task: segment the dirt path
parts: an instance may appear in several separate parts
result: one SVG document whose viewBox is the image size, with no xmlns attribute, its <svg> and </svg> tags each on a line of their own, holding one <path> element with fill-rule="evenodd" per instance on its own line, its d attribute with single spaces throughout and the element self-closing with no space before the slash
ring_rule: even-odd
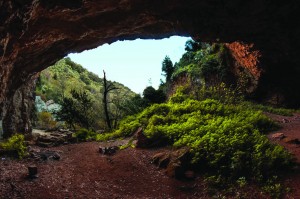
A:
<svg viewBox="0 0 300 199">
<path fill-rule="evenodd" d="M 63 146 L 50 149 L 58 151 L 63 159 L 57 161 L 38 162 L 26 161 L 11 162 L 10 160 L 4 160 L 0 161 L 0 170 L 1 174 L 0 183 L 0 198 L 32 198 L 36 199 L 57 198 L 154 198 L 207 198 L 203 193 L 204 187 L 194 181 L 190 182 L 183 182 L 175 180 L 166 176 L 163 171 L 150 164 L 150 160 L 154 151 L 150 150 L 127 149 L 119 151 L 116 155 L 110 156 L 100 155 L 98 152 L 99 143 L 93 142 L 83 143 Z M 39 178 L 32 180 L 26 179 L 27 166 L 31 164 L 37 164 L 39 172 Z"/>
<path fill-rule="evenodd" d="M 60 161 L 51 160 L 45 161 L 29 159 L 20 161 L 18 160 L 0 159 L 0 199 L 18 198 L 31 199 L 60 199 L 67 198 L 72 199 L 79 198 L 90 199 L 97 198 L 101 199 L 120 198 L 130 199 L 136 198 L 210 198 L 207 194 L 207 187 L 205 186 L 201 177 L 197 177 L 195 181 L 180 181 L 167 177 L 163 171 L 150 163 L 152 156 L 156 153 L 168 149 L 154 149 L 150 150 L 134 149 L 130 148 L 118 151 L 115 155 L 111 156 L 101 155 L 98 151 L 100 145 L 105 143 L 89 142 L 84 143 L 65 145 L 58 147 L 49 148 L 49 150 L 57 151 L 61 157 Z M 284 128 L 271 134 L 270 137 L 275 133 L 283 133 L 287 138 L 300 139 L 300 116 L 287 117 L 268 115 L 281 123 Z M 292 188 L 292 192 L 285 197 L 288 198 L 300 198 L 300 173 L 295 173 L 288 177 L 286 184 Z M 300 145 L 287 143 L 282 140 L 273 140 L 283 145 L 294 154 L 297 159 L 300 160 Z M 27 167 L 30 165 L 36 165 L 39 171 L 37 179 L 31 180 L 26 177 L 27 173 Z M 246 198 L 253 198 L 258 199 L 263 198 L 259 191 L 252 187 L 247 187 L 246 192 L 251 194 Z"/>
<path fill-rule="evenodd" d="M 290 117 L 286 116 L 282 116 L 271 114 L 268 113 L 267 115 L 279 123 L 283 127 L 277 131 L 270 133 L 268 137 L 273 141 L 283 146 L 296 156 L 295 157 L 300 164 L 300 143 L 298 143 L 298 141 L 300 142 L 300 115 L 298 114 L 293 115 L 295 116 Z M 273 138 L 271 137 L 275 134 L 278 134 L 281 133 L 285 136 L 284 137 L 283 139 L 279 139 Z"/>
<path fill-rule="evenodd" d="M 270 133 L 268 136 L 272 141 L 279 144 L 283 146 L 294 155 L 298 163 L 300 163 L 300 143 L 296 140 L 300 140 L 300 114 L 296 114 L 292 117 L 282 116 L 271 114 L 268 113 L 267 115 L 279 123 L 283 127 L 277 131 Z M 300 174 L 299 172 L 295 172 L 288 178 L 286 183 L 288 187 L 291 187 L 293 192 L 292 194 L 287 195 L 287 198 L 291 198 L 300 199 Z M 284 138 L 280 139 L 272 137 L 277 134 L 283 134 Z"/>
</svg>

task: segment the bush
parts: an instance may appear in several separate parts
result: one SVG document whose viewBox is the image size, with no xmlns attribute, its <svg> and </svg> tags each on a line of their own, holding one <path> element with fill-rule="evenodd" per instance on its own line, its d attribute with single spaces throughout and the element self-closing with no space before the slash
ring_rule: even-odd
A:
<svg viewBox="0 0 300 199">
<path fill-rule="evenodd" d="M 96 135 L 96 133 L 90 130 L 83 128 L 79 130 L 75 133 L 75 137 L 80 141 L 95 140 L 96 138 L 97 133 Z"/>
<path fill-rule="evenodd" d="M 262 111 L 276 114 L 286 116 L 292 116 L 296 111 L 292 109 L 280 108 L 273 107 L 265 105 L 252 103 L 250 102 L 243 102 L 243 105 L 250 108 L 257 110 L 261 110 Z"/>
<path fill-rule="evenodd" d="M 118 129 L 110 134 L 101 135 L 101 140 L 110 138 L 125 137 L 131 135 L 138 127 L 142 127 L 146 136 L 154 140 L 164 140 L 175 147 L 189 147 L 193 156 L 192 163 L 196 166 L 211 172 L 208 176 L 219 176 L 225 179 L 219 181 L 230 181 L 235 182 L 241 178 L 262 182 L 267 180 L 271 176 L 288 169 L 292 166 L 292 157 L 284 148 L 278 145 L 271 144 L 267 137 L 261 134 L 274 129 L 278 126 L 260 111 L 245 107 L 241 105 L 226 103 L 213 99 L 208 99 L 201 101 L 190 98 L 182 92 L 172 97 L 168 103 L 158 104 L 152 105 L 136 116 L 129 117 L 122 121 Z"/>
<path fill-rule="evenodd" d="M 24 135 L 20 134 L 15 134 L 5 142 L 0 144 L 0 148 L 1 147 L 6 150 L 8 150 L 17 151 L 19 159 L 20 158 L 22 158 L 27 155 L 27 148 L 25 144 Z"/>
<path fill-rule="evenodd" d="M 51 129 L 56 127 L 57 123 L 53 118 L 52 114 L 50 112 L 46 112 L 45 111 L 38 113 L 38 116 L 37 114 L 38 119 L 37 124 L 39 128 L 44 129 Z"/>
</svg>

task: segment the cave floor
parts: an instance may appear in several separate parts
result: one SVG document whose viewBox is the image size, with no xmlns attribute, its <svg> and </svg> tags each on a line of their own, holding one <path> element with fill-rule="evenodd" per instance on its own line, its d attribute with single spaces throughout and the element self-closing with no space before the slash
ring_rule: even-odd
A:
<svg viewBox="0 0 300 199">
<path fill-rule="evenodd" d="M 100 146 L 104 146 L 106 143 L 90 142 L 64 145 L 47 149 L 55 151 L 60 155 L 61 160 L 49 160 L 45 161 L 30 159 L 18 160 L 3 158 L 0 159 L 0 199 L 13 198 L 39 199 L 74 198 L 165 198 L 211 198 L 208 194 L 209 190 L 203 181 L 203 177 L 197 175 L 195 180 L 189 181 L 180 181 L 165 175 L 165 171 L 151 164 L 152 155 L 169 149 L 165 148 L 155 149 L 140 149 L 128 148 L 123 150 L 119 150 L 116 154 L 111 156 L 103 155 L 98 152 Z M 290 138 L 300 139 L 300 115 L 296 115 L 292 117 L 286 117 L 268 114 L 272 118 L 282 123 L 283 128 L 276 132 L 272 132 L 269 137 L 273 134 L 279 132 Z M 290 187 L 292 191 L 286 195 L 286 198 L 300 198 L 300 174 L 295 172 L 292 176 L 287 176 L 285 183 Z M 261 193 L 255 186 L 248 186 L 240 191 L 249 198 L 269 198 Z M 274 140 L 285 147 L 294 154 L 300 163 L 300 145 L 287 143 L 282 140 Z M 36 165 L 38 169 L 38 176 L 35 180 L 27 178 L 27 167 L 31 165 Z"/>
</svg>

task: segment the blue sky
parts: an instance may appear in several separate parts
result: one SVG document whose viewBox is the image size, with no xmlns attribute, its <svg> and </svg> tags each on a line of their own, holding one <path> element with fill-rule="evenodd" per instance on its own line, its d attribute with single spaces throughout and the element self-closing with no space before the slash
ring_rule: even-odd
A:
<svg viewBox="0 0 300 199">
<path fill-rule="evenodd" d="M 116 81 L 121 83 L 128 87 L 133 91 L 137 93 L 142 93 L 145 87 L 151 85 L 157 89 L 161 79 L 165 80 L 161 73 L 161 65 L 163 60 L 166 55 L 170 57 L 173 63 L 178 62 L 184 52 L 184 48 L 185 42 L 190 38 L 174 36 L 172 37 L 160 40 L 143 40 L 139 39 L 132 41 L 120 41 L 110 44 L 111 45 L 106 44 L 94 49 L 85 51 L 81 53 L 69 54 L 68 56 L 75 62 L 80 64 L 92 72 L 96 73 L 99 77 L 103 77 L 103 70 L 105 70 L 107 79 L 112 81 Z"/>
</svg>

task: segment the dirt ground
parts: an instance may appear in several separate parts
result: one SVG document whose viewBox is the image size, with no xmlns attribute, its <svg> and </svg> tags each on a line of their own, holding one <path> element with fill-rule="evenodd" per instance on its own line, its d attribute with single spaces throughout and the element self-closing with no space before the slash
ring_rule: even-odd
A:
<svg viewBox="0 0 300 199">
<path fill-rule="evenodd" d="M 123 150 L 119 150 L 115 155 L 111 156 L 103 155 L 99 153 L 99 146 L 105 145 L 105 143 L 89 142 L 72 144 L 49 148 L 49 150 L 56 151 L 60 156 L 61 160 L 49 160 L 45 161 L 32 159 L 16 160 L 5 158 L 0 159 L 0 199 L 18 198 L 33 199 L 50 199 L 97 198 L 101 199 L 120 198 L 198 198 L 212 198 L 207 194 L 208 190 L 204 183 L 201 176 L 197 176 L 195 180 L 189 181 L 180 181 L 166 176 L 163 169 L 159 169 L 155 165 L 151 164 L 151 159 L 154 154 L 169 149 L 165 148 L 159 149 L 136 149 L 130 148 Z M 280 122 L 283 128 L 276 132 L 272 132 L 269 137 L 273 134 L 278 132 L 282 133 L 287 137 L 300 139 L 300 116 L 286 117 L 270 115 L 269 116 Z M 286 198 L 300 198 L 300 173 L 295 173 L 287 177 L 286 184 L 292 189 L 291 193 L 287 194 Z M 286 143 L 282 140 L 273 140 L 286 147 L 300 161 L 300 149 L 299 145 Z M 250 186 L 245 189 L 240 191 L 250 193 L 246 198 L 269 198 L 262 195 L 259 190 Z M 36 165 L 38 169 L 38 178 L 34 179 L 30 179 L 26 176 L 28 172 L 27 167 L 31 165 Z"/>
</svg>

